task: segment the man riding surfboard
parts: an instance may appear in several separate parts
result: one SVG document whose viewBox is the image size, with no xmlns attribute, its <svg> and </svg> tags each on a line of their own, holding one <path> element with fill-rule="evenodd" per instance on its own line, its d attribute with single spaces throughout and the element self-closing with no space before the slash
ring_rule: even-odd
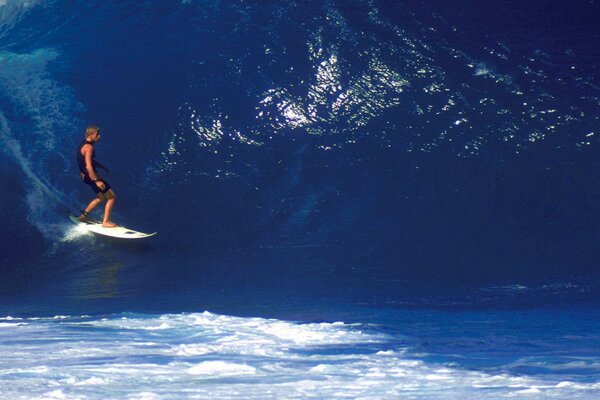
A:
<svg viewBox="0 0 600 400">
<path fill-rule="evenodd" d="M 110 220 L 110 215 L 116 199 L 116 195 L 106 180 L 98 176 L 97 168 L 103 169 L 108 172 L 108 169 L 95 159 L 95 151 L 94 146 L 101 138 L 100 130 L 97 126 L 91 125 L 86 128 L 85 135 L 85 139 L 78 148 L 77 153 L 77 160 L 82 180 L 96 193 L 97 197 L 92 200 L 82 212 L 78 219 L 83 222 L 87 221 L 91 211 L 102 202 L 106 200 L 105 210 L 102 222 L 102 226 L 106 228 L 116 227 L 117 225 Z"/>
</svg>

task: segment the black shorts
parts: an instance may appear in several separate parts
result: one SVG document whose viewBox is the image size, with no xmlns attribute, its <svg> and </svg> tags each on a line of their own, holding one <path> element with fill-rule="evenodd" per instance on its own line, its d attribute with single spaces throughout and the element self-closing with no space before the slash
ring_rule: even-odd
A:
<svg viewBox="0 0 600 400">
<path fill-rule="evenodd" d="M 83 179 L 83 182 L 90 186 L 95 193 L 98 194 L 103 193 L 101 194 L 106 194 L 111 188 L 111 187 L 107 181 L 103 179 L 99 179 L 99 181 L 103 182 L 105 186 L 105 188 L 104 189 L 100 189 L 94 181 L 92 180 L 87 176 Z"/>
</svg>

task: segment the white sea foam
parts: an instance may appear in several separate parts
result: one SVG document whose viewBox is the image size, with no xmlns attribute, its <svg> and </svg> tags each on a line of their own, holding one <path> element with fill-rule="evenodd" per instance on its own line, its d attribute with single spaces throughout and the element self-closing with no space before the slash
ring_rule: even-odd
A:
<svg viewBox="0 0 600 400">
<path fill-rule="evenodd" d="M 142 393 L 132 395 L 127 398 L 130 400 L 157 400 L 161 399 L 161 397 L 154 393 L 150 392 L 140 392 Z"/>
<path fill-rule="evenodd" d="M 0 398 L 91 399 L 120 398 L 139 399 L 215 398 L 230 399 L 325 398 L 413 399 L 482 398 L 553 398 L 592 399 L 600 396 L 600 384 L 569 381 L 564 374 L 557 380 L 457 368 L 449 363 L 432 364 L 415 356 L 409 358 L 399 339 L 376 331 L 373 327 L 333 323 L 299 323 L 270 319 L 233 317 L 206 313 L 155 316 L 127 315 L 99 319 L 91 317 L 72 317 L 21 319 L 9 329 L 0 329 Z M 4 323 L 14 323 L 13 319 L 3 318 Z"/>
<path fill-rule="evenodd" d="M 24 323 L 0 323 L 0 328 L 8 328 L 15 327 L 20 325 L 24 325 Z"/>
<path fill-rule="evenodd" d="M 89 231 L 89 230 L 82 226 L 74 226 L 65 230 L 63 235 L 61 239 L 62 242 L 70 242 L 83 239 L 81 238 L 91 239 L 94 237 L 93 233 Z"/>
<path fill-rule="evenodd" d="M 68 397 L 63 391 L 58 389 L 59 390 L 55 390 L 44 393 L 41 397 L 37 397 L 34 399 L 45 399 L 49 400 L 54 399 L 60 400 L 65 399 L 73 399 L 76 397 Z"/>
<path fill-rule="evenodd" d="M 215 375 L 220 377 L 234 375 L 242 375 L 255 374 L 257 370 L 254 367 L 242 364 L 229 363 L 221 361 L 205 361 L 188 369 L 188 373 L 195 375 Z"/>
</svg>

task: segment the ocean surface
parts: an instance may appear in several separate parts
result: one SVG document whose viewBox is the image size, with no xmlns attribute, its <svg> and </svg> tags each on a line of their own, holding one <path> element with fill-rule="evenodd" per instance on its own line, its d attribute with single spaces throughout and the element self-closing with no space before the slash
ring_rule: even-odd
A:
<svg viewBox="0 0 600 400">
<path fill-rule="evenodd" d="M 264 0 L 194 0 L 122 1 L 0 0 L 0 379 L 1 399 L 600 399 L 600 24 L 600 1 L 512 1 Z M 68 220 L 94 197 L 80 179 L 74 154 L 88 124 L 100 125 L 102 138 L 96 147 L 97 157 L 111 172 L 99 171 L 118 194 L 112 218 L 117 223 L 157 235 L 146 240 L 122 241 L 96 236 L 78 228 Z"/>
</svg>

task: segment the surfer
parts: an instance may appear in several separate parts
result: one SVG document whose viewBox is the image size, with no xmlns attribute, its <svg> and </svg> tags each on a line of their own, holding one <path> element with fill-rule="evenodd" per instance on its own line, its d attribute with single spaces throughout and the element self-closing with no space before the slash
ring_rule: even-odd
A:
<svg viewBox="0 0 600 400">
<path fill-rule="evenodd" d="M 77 153 L 77 161 L 83 182 L 90 186 L 97 195 L 87 206 L 78 219 L 83 222 L 87 222 L 91 211 L 102 202 L 106 200 L 105 210 L 102 222 L 102 227 L 116 227 L 117 225 L 110 221 L 110 216 L 116 197 L 114 192 L 106 180 L 99 177 L 97 173 L 97 169 L 103 169 L 108 172 L 107 168 L 95 159 L 95 153 L 94 144 L 98 142 L 101 136 L 100 130 L 97 126 L 91 125 L 86 128 L 85 135 L 85 139 L 78 148 Z"/>
</svg>

